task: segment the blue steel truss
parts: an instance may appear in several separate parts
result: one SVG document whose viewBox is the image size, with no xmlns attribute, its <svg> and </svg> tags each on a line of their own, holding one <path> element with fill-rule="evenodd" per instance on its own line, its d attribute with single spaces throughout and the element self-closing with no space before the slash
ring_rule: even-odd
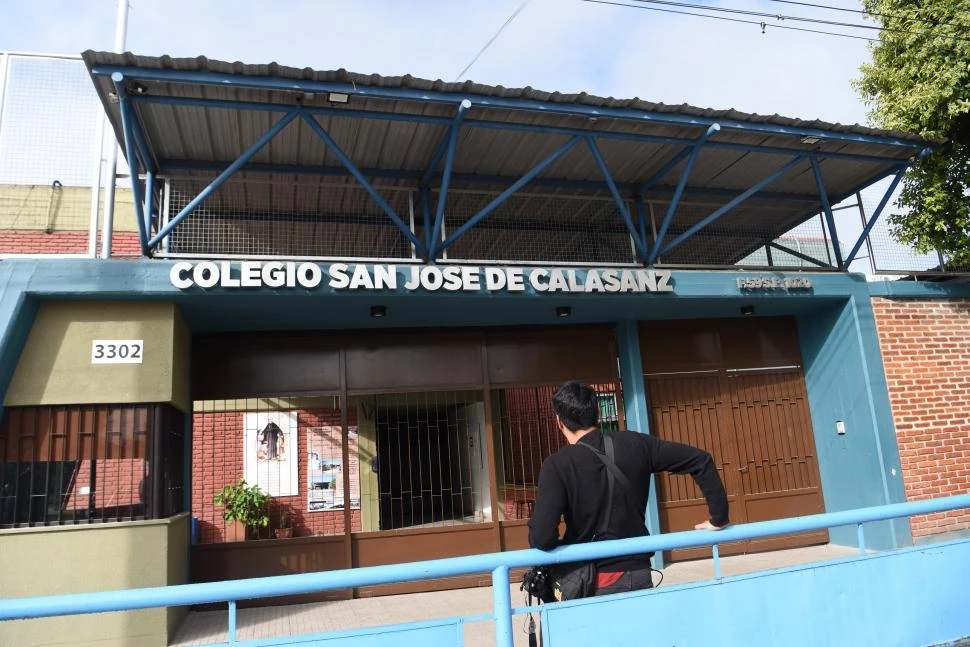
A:
<svg viewBox="0 0 970 647">
<path fill-rule="evenodd" d="M 145 188 L 137 181 L 132 182 L 140 244 L 144 255 L 150 255 L 175 228 L 232 176 L 241 170 L 278 172 L 352 175 L 426 262 L 434 263 L 440 254 L 527 184 L 610 190 L 640 262 L 649 265 L 754 195 L 821 204 L 833 242 L 838 270 L 850 265 L 913 159 L 819 151 L 808 152 L 792 147 L 750 145 L 711 140 L 722 129 L 766 134 L 824 138 L 828 140 L 913 148 L 913 140 L 734 120 L 714 120 L 698 116 L 537 101 L 447 92 L 424 92 L 406 88 L 359 86 L 341 83 L 117 66 L 96 66 L 90 71 L 93 77 L 110 76 L 119 100 L 123 138 L 133 178 L 145 176 Z M 134 106 L 140 103 L 272 112 L 284 115 L 227 167 L 204 162 L 157 160 L 152 157 Z M 320 115 L 396 121 L 445 126 L 445 131 L 425 171 L 419 174 L 357 167 L 315 118 Z M 700 150 L 708 148 L 788 155 L 791 161 L 668 242 L 665 238 L 684 193 L 726 196 L 727 190 L 688 187 L 688 180 Z M 455 105 L 455 116 L 447 117 L 211 99 L 129 95 L 125 82 L 137 80 L 301 92 L 337 92 L 365 97 Z M 534 132 L 568 136 L 567 142 L 522 177 L 470 176 L 451 172 L 461 132 L 466 127 Z M 704 134 L 696 139 L 511 123 L 465 118 L 472 105 L 548 113 L 620 118 L 635 122 L 653 122 L 706 128 Z M 252 157 L 298 117 L 305 122 L 341 162 L 342 167 L 296 167 L 250 164 Z M 613 178 L 596 142 L 601 139 L 677 145 L 684 147 L 648 180 L 638 185 L 620 185 Z M 159 172 L 185 169 L 222 171 L 195 197 L 152 236 L 152 215 L 155 205 L 156 178 Z M 849 253 L 843 260 L 831 206 L 892 174 L 895 178 Z M 442 234 L 449 185 L 454 180 L 509 184 L 508 188 L 444 240 Z M 826 194 L 819 161 L 826 159 L 891 164 L 889 171 L 838 197 Z M 420 199 L 424 237 L 421 241 L 367 178 L 382 177 L 413 180 Z M 581 140 L 585 142 L 602 175 L 603 182 L 538 178 L 540 174 Z M 811 195 L 771 194 L 762 190 L 808 158 L 819 193 Z M 648 241 L 642 195 L 648 191 L 673 194 L 652 246 Z M 657 184 L 684 161 L 676 187 Z M 430 185 L 437 182 L 438 196 L 432 212 Z M 801 257 L 791 249 L 766 242 L 769 255 L 771 247 Z M 633 197 L 634 215 L 628 208 L 623 191 Z M 917 157 L 922 158 L 933 149 L 925 148 Z"/>
</svg>

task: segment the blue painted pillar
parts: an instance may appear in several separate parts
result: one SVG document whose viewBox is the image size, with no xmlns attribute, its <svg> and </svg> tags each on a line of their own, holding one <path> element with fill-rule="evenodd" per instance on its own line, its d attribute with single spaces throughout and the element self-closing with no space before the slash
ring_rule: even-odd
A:
<svg viewBox="0 0 970 647">
<path fill-rule="evenodd" d="M 636 321 L 626 320 L 617 323 L 617 337 L 620 372 L 627 429 L 641 433 L 649 433 L 649 418 L 640 349 L 638 326 Z M 657 502 L 655 478 L 651 477 L 651 485 L 646 514 L 647 529 L 653 534 L 658 534 L 660 530 L 659 508 Z M 663 555 L 658 553 L 653 556 L 653 566 L 658 569 L 663 567 Z"/>
</svg>

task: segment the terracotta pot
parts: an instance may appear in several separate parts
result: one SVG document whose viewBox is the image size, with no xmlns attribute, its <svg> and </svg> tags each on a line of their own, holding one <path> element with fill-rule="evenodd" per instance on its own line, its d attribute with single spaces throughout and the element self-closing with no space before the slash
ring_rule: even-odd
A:
<svg viewBox="0 0 970 647">
<path fill-rule="evenodd" d="M 275 530 L 275 536 L 278 538 L 288 538 L 292 537 L 293 529 L 291 528 L 281 528 Z"/>
<path fill-rule="evenodd" d="M 246 541 L 246 529 L 242 522 L 237 520 L 232 522 L 226 522 L 226 525 L 224 537 L 226 542 L 239 542 Z"/>
</svg>

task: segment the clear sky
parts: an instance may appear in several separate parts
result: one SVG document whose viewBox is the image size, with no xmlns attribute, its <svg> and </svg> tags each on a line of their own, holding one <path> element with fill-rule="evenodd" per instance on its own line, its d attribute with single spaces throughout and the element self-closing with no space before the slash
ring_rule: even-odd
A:
<svg viewBox="0 0 970 647">
<path fill-rule="evenodd" d="M 485 83 L 641 99 L 847 123 L 866 123 L 866 110 L 849 83 L 868 56 L 866 41 L 774 29 L 770 18 L 764 35 L 759 26 L 569 0 L 531 0 L 470 71 L 466 78 Z M 276 62 L 287 65 L 390 75 L 405 74 L 452 81 L 523 0 L 131 0 L 126 50 L 147 55 L 198 56 L 250 63 Z M 0 0 L 0 49 L 37 52 L 78 53 L 86 49 L 113 49 L 116 0 Z M 685 0 L 712 5 L 839 20 L 862 21 L 862 16 L 761 0 Z M 821 0 L 817 3 L 859 9 L 857 0 Z M 836 28 L 786 21 L 781 24 L 831 30 Z"/>
</svg>

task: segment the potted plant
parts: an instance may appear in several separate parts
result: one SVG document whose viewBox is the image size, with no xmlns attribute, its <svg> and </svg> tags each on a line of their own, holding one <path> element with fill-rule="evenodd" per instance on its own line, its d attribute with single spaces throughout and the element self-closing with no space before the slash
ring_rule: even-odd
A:
<svg viewBox="0 0 970 647">
<path fill-rule="evenodd" d="M 281 506 L 280 509 L 278 528 L 274 531 L 277 538 L 288 538 L 292 537 L 293 529 L 288 524 L 288 518 L 287 509 Z"/>
<path fill-rule="evenodd" d="M 237 483 L 228 485 L 215 495 L 214 504 L 225 506 L 223 517 L 227 523 L 239 522 L 246 530 L 251 528 L 257 532 L 259 528 L 265 528 L 269 526 L 270 518 L 268 512 L 269 495 L 265 494 L 257 485 L 249 486 L 243 478 Z"/>
</svg>

